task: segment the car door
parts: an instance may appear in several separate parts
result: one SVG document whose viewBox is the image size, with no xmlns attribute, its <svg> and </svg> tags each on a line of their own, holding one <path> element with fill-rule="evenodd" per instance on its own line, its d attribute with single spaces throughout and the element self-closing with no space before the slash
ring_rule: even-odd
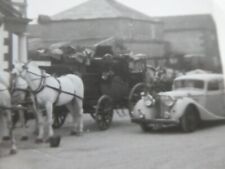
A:
<svg viewBox="0 0 225 169">
<path fill-rule="evenodd" d="M 225 98 L 224 86 L 222 82 L 222 80 L 212 80 L 208 82 L 206 97 L 206 104 L 205 106 L 207 110 L 216 115 L 219 116 L 225 117 Z"/>
</svg>

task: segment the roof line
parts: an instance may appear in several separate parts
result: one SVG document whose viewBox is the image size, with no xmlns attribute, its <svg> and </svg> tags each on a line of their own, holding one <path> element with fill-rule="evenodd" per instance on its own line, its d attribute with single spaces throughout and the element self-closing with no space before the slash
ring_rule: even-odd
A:
<svg viewBox="0 0 225 169">
<path fill-rule="evenodd" d="M 139 20 L 137 19 L 144 20 L 153 20 L 150 16 L 130 7 L 127 6 L 114 0 L 88 0 L 78 5 L 68 9 L 60 12 L 52 16 L 51 15 L 52 20 L 64 20 L 69 19 L 73 20 L 82 19 L 82 15 L 80 15 L 79 10 L 80 8 L 81 10 L 81 14 L 86 12 L 87 17 L 84 17 L 84 19 L 87 18 L 87 19 L 98 18 L 104 17 L 104 13 L 101 15 L 100 16 L 99 11 L 95 11 L 93 8 L 90 7 L 92 7 L 96 5 L 100 6 L 101 4 L 105 5 L 111 9 L 111 11 L 109 10 L 109 14 L 113 13 L 116 14 L 108 17 L 117 17 L 117 18 L 121 17 L 125 17 L 134 19 Z M 88 13 L 88 8 L 86 7 L 89 7 L 92 12 L 93 12 L 98 14 L 93 16 L 89 14 Z M 105 12 L 108 11 L 108 10 L 104 8 L 106 10 Z M 77 14 L 79 15 L 77 16 L 76 16 Z"/>
<path fill-rule="evenodd" d="M 48 22 L 46 22 L 46 24 L 54 22 L 67 22 L 76 21 L 74 22 L 79 21 L 89 21 L 94 20 L 92 21 L 97 20 L 106 20 L 113 19 L 111 20 L 118 19 L 125 19 L 133 21 L 133 20 L 138 21 L 145 22 L 147 21 L 153 23 L 157 23 L 159 24 L 164 23 L 162 21 L 157 19 L 158 20 L 152 19 L 147 20 L 143 19 L 137 19 L 126 17 L 108 17 L 103 18 L 92 18 L 84 19 L 86 18 L 74 19 L 70 19 L 56 20 L 52 19 L 54 20 L 50 19 L 52 20 L 48 20 Z"/>
<path fill-rule="evenodd" d="M 190 14 L 176 15 L 162 16 L 154 17 L 157 18 L 162 19 L 167 18 L 171 18 L 175 17 L 173 18 L 180 17 L 188 17 L 201 16 L 213 16 L 209 13 L 207 14 Z"/>
<path fill-rule="evenodd" d="M 151 18 L 151 17 L 137 10 L 127 6 L 122 3 L 119 2 L 115 0 L 107 0 L 108 2 L 116 8 L 121 8 L 121 7 L 129 10 L 144 16 L 147 18 L 147 16 L 150 20 Z"/>
</svg>

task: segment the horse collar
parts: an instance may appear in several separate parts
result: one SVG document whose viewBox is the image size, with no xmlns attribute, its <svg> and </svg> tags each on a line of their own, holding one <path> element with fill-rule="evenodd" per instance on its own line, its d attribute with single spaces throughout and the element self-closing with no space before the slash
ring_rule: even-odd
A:
<svg viewBox="0 0 225 169">
<path fill-rule="evenodd" d="M 45 87 L 46 82 L 46 78 L 43 76 L 44 72 L 45 71 L 41 70 L 41 77 L 39 85 L 37 89 L 33 90 L 32 91 L 33 94 L 36 95 L 42 91 Z"/>
</svg>

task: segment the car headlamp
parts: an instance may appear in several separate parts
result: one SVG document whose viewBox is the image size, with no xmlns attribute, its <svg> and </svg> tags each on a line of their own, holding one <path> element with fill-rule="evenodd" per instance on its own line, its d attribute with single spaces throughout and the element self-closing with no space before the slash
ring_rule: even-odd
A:
<svg viewBox="0 0 225 169">
<path fill-rule="evenodd" d="M 162 101 L 166 106 L 170 107 L 174 105 L 175 101 L 175 99 L 171 96 L 162 96 Z"/>
<path fill-rule="evenodd" d="M 153 106 L 155 103 L 155 99 L 149 94 L 145 94 L 147 95 L 143 96 L 144 104 L 148 107 Z"/>
</svg>

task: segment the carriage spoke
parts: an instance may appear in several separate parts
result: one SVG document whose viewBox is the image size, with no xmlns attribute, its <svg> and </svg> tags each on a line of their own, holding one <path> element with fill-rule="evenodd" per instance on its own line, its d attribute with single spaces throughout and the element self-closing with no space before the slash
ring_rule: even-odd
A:
<svg viewBox="0 0 225 169">
<path fill-rule="evenodd" d="M 96 108 L 96 114 L 97 116 L 96 121 L 98 125 L 99 129 L 104 130 L 106 130 L 111 124 L 113 115 L 113 111 L 112 104 L 111 100 L 109 96 L 105 96 L 105 95 L 100 98 Z"/>
</svg>

